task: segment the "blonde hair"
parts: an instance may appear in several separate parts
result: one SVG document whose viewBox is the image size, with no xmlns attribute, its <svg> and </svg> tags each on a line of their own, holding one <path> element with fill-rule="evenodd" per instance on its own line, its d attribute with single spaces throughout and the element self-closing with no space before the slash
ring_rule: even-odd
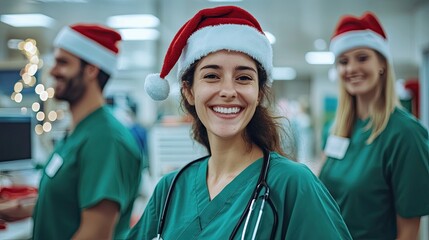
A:
<svg viewBox="0 0 429 240">
<path fill-rule="evenodd" d="M 375 50 L 380 60 L 386 62 L 386 72 L 380 76 L 381 83 L 380 95 L 378 100 L 371 110 L 369 124 L 365 127 L 366 131 L 371 129 L 371 133 L 366 142 L 367 144 L 371 144 L 381 133 L 386 127 L 392 113 L 395 109 L 395 107 L 400 106 L 400 104 L 395 91 L 395 74 L 392 65 L 388 63 L 385 57 Z M 337 110 L 333 127 L 332 132 L 335 135 L 343 137 L 350 138 L 352 133 L 353 127 L 357 118 L 357 113 L 356 98 L 347 92 L 342 81 L 340 81 L 340 86 Z"/>
</svg>

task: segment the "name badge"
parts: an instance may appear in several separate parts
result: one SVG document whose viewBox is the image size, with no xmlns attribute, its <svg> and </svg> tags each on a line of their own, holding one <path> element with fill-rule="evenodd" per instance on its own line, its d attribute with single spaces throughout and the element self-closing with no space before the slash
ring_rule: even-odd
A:
<svg viewBox="0 0 429 240">
<path fill-rule="evenodd" d="M 61 156 L 59 154 L 55 153 L 52 157 L 51 160 L 45 169 L 45 173 L 51 178 L 55 176 L 59 169 L 62 165 L 63 164 L 63 160 Z"/>
<path fill-rule="evenodd" d="M 327 156 L 339 159 L 343 159 L 344 156 L 347 150 L 350 143 L 350 139 L 333 135 L 330 135 L 327 140 L 327 142 L 324 151 Z"/>
</svg>

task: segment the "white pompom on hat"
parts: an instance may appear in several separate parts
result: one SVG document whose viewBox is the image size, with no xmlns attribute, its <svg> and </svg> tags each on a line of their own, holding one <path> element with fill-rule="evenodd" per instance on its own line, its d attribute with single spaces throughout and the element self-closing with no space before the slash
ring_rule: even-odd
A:
<svg viewBox="0 0 429 240">
<path fill-rule="evenodd" d="M 169 86 L 168 82 L 165 78 L 178 62 L 178 78 L 180 79 L 185 72 L 194 62 L 211 53 L 221 50 L 231 50 L 245 53 L 260 63 L 268 75 L 269 83 L 271 83 L 272 61 L 273 56 L 271 46 L 268 39 L 265 35 L 257 20 L 248 12 L 236 6 L 220 6 L 222 7 L 208 8 L 200 11 L 183 25 L 177 33 L 171 43 L 166 54 L 160 74 L 151 74 L 146 77 L 145 84 L 145 90 L 153 100 L 163 100 L 167 98 L 169 94 Z"/>
<path fill-rule="evenodd" d="M 373 12 L 365 12 L 361 17 L 357 17 L 350 15 L 345 15 L 341 17 L 336 27 L 330 43 L 330 51 L 333 52 L 336 57 L 349 50 L 361 47 L 367 47 L 377 51 L 383 55 L 389 62 L 391 59 L 391 55 L 387 38 L 382 26 Z"/>
<path fill-rule="evenodd" d="M 54 41 L 54 47 L 61 48 L 86 61 L 97 66 L 110 75 L 116 70 L 117 56 L 119 52 L 118 45 L 121 39 L 121 35 L 114 30 L 104 26 L 96 24 L 76 24 L 64 27 L 57 35 Z"/>
</svg>

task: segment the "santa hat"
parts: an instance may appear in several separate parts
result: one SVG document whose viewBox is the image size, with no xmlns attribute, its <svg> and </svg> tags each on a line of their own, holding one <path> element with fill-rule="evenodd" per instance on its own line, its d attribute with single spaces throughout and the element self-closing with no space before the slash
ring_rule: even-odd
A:
<svg viewBox="0 0 429 240">
<path fill-rule="evenodd" d="M 70 26 L 64 27 L 57 36 L 54 41 L 54 46 L 65 50 L 88 62 L 97 66 L 108 74 L 112 74 L 116 68 L 117 57 L 119 50 L 117 45 L 121 38 L 120 34 L 114 30 L 101 25 L 85 24 L 76 24 Z"/>
<path fill-rule="evenodd" d="M 151 74 L 146 77 L 145 84 L 145 91 L 155 100 L 163 100 L 167 98 L 169 93 L 169 86 L 168 82 L 165 78 L 178 62 L 178 77 L 179 79 L 194 62 L 211 53 L 221 50 L 231 50 L 245 53 L 260 63 L 267 73 L 270 80 L 272 68 L 272 48 L 268 40 L 258 22 L 250 13 L 236 6 L 222 6 L 213 8 L 204 9 L 200 11 L 183 25 L 177 33 L 171 43 L 167 51 L 160 74 Z"/>
<path fill-rule="evenodd" d="M 342 17 L 337 25 L 330 43 L 330 51 L 333 52 L 336 57 L 345 52 L 354 48 L 367 47 L 377 51 L 383 55 L 386 59 L 390 60 L 390 51 L 386 35 L 377 17 L 371 12 L 366 12 L 361 18 L 350 15 L 346 15 Z"/>
</svg>

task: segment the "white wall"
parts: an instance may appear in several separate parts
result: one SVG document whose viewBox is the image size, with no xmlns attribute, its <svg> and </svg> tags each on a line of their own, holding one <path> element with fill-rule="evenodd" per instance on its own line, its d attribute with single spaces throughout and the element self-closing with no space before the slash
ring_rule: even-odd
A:
<svg viewBox="0 0 429 240">
<path fill-rule="evenodd" d="M 415 19 L 416 33 L 415 31 L 416 50 L 416 54 L 418 59 L 421 67 L 420 73 L 421 99 L 420 98 L 421 119 L 424 125 L 429 128 L 429 28 L 426 26 L 429 21 L 429 2 L 428 2 L 417 9 Z M 422 219 L 420 231 L 420 240 L 429 240 L 429 220 L 428 215 Z M 423 59 L 425 53 L 426 58 Z"/>
<path fill-rule="evenodd" d="M 338 95 L 338 84 L 336 80 L 330 80 L 327 71 L 319 71 L 321 72 L 315 73 L 311 81 L 312 82 L 310 91 L 312 111 L 312 116 L 314 120 L 314 130 L 315 130 L 314 134 L 315 138 L 316 154 L 321 153 L 321 141 L 323 124 L 324 114 L 324 100 L 326 96 L 335 97 Z"/>
<path fill-rule="evenodd" d="M 429 2 L 425 3 L 427 4 L 423 4 L 417 9 L 416 10 L 414 22 L 415 28 L 416 29 L 414 38 L 416 43 L 415 55 L 417 59 L 418 59 L 420 64 L 422 63 L 422 52 L 425 48 L 429 48 L 429 29 L 428 25 L 429 19 Z"/>
</svg>

